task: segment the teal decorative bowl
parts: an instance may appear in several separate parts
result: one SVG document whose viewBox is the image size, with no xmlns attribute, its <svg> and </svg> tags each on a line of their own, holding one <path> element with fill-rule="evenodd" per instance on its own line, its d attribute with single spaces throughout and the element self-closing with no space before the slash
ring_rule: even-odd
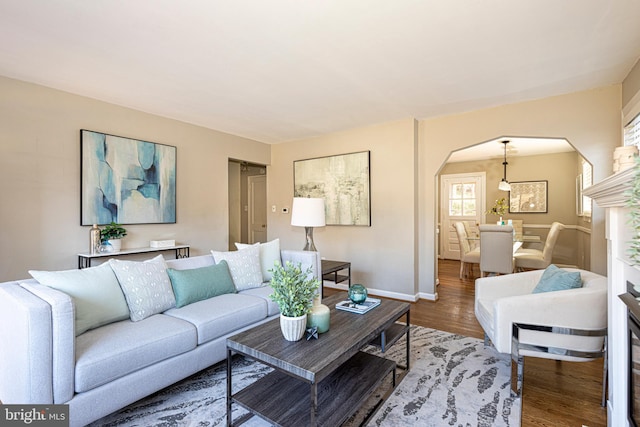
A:
<svg viewBox="0 0 640 427">
<path fill-rule="evenodd" d="M 362 304 L 367 298 L 367 288 L 360 284 L 354 284 L 349 287 L 348 294 L 350 300 L 355 304 Z"/>
</svg>

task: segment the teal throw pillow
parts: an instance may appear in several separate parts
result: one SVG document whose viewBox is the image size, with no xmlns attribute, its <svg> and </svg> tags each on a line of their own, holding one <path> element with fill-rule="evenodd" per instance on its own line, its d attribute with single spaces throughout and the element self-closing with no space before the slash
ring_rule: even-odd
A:
<svg viewBox="0 0 640 427">
<path fill-rule="evenodd" d="M 67 294 L 73 298 L 75 309 L 75 332 L 76 336 L 88 330 L 110 323 L 129 318 L 129 309 L 115 274 L 107 262 L 99 266 L 78 270 L 54 271 L 41 271 L 33 270 L 29 271 L 32 277 L 42 284 L 49 287 L 54 288 Z"/>
<path fill-rule="evenodd" d="M 534 289 L 532 293 L 539 293 L 572 289 L 582 287 L 582 280 L 579 272 L 570 272 L 563 270 L 552 264 L 544 270 L 544 272 L 540 280 Z"/>
<path fill-rule="evenodd" d="M 218 264 L 199 268 L 185 270 L 167 269 L 175 295 L 177 308 L 199 301 L 224 294 L 233 293 L 237 292 L 226 261 L 222 260 Z"/>
</svg>

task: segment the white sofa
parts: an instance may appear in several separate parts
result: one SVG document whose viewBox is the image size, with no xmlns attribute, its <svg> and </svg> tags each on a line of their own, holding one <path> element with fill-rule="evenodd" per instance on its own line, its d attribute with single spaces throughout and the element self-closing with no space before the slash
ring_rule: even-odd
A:
<svg viewBox="0 0 640 427">
<path fill-rule="evenodd" d="M 226 337 L 278 317 L 278 306 L 268 298 L 272 288 L 265 286 L 217 296 L 150 316 L 140 321 L 122 320 L 91 329 L 75 337 L 74 300 L 67 294 L 30 279 L 0 283 L 0 401 L 6 404 L 69 404 L 71 426 L 85 425 L 214 364 L 226 358 Z M 304 269 L 311 267 L 314 277 L 320 277 L 320 258 L 317 252 L 290 251 L 282 250 L 281 261 L 301 262 Z M 208 255 L 167 261 L 168 268 L 189 269 L 215 264 L 213 256 Z"/>
</svg>

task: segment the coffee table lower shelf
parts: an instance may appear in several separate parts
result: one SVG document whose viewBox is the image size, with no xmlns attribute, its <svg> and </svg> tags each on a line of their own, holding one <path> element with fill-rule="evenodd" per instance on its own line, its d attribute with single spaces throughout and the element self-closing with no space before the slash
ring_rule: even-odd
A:
<svg viewBox="0 0 640 427">
<path fill-rule="evenodd" d="M 317 387 L 317 426 L 339 426 L 352 415 L 378 387 L 389 373 L 393 374 L 393 387 L 395 387 L 396 373 L 396 365 L 394 361 L 363 352 L 359 352 L 319 383 Z M 293 377 L 277 369 L 233 395 L 232 401 L 271 423 L 280 426 L 312 426 L 311 419 L 312 410 L 311 392 L 313 384 Z"/>
</svg>

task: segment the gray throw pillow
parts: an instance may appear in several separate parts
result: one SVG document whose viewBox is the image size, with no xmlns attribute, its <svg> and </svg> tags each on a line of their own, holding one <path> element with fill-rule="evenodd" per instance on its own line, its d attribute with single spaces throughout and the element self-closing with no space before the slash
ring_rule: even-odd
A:
<svg viewBox="0 0 640 427">
<path fill-rule="evenodd" d="M 166 265 L 163 256 L 159 255 L 151 260 L 141 262 L 112 259 L 108 261 L 117 277 L 126 299 L 129 309 L 131 321 L 138 321 L 155 314 L 161 313 L 175 306 L 175 298 L 169 277 L 166 271 Z"/>
<path fill-rule="evenodd" d="M 259 287 L 263 285 L 259 251 L 259 247 L 255 245 L 251 245 L 246 248 L 237 251 L 227 252 L 221 252 L 211 251 L 216 263 L 220 263 L 223 259 L 228 263 L 229 269 L 235 286 L 238 291 Z"/>
</svg>

